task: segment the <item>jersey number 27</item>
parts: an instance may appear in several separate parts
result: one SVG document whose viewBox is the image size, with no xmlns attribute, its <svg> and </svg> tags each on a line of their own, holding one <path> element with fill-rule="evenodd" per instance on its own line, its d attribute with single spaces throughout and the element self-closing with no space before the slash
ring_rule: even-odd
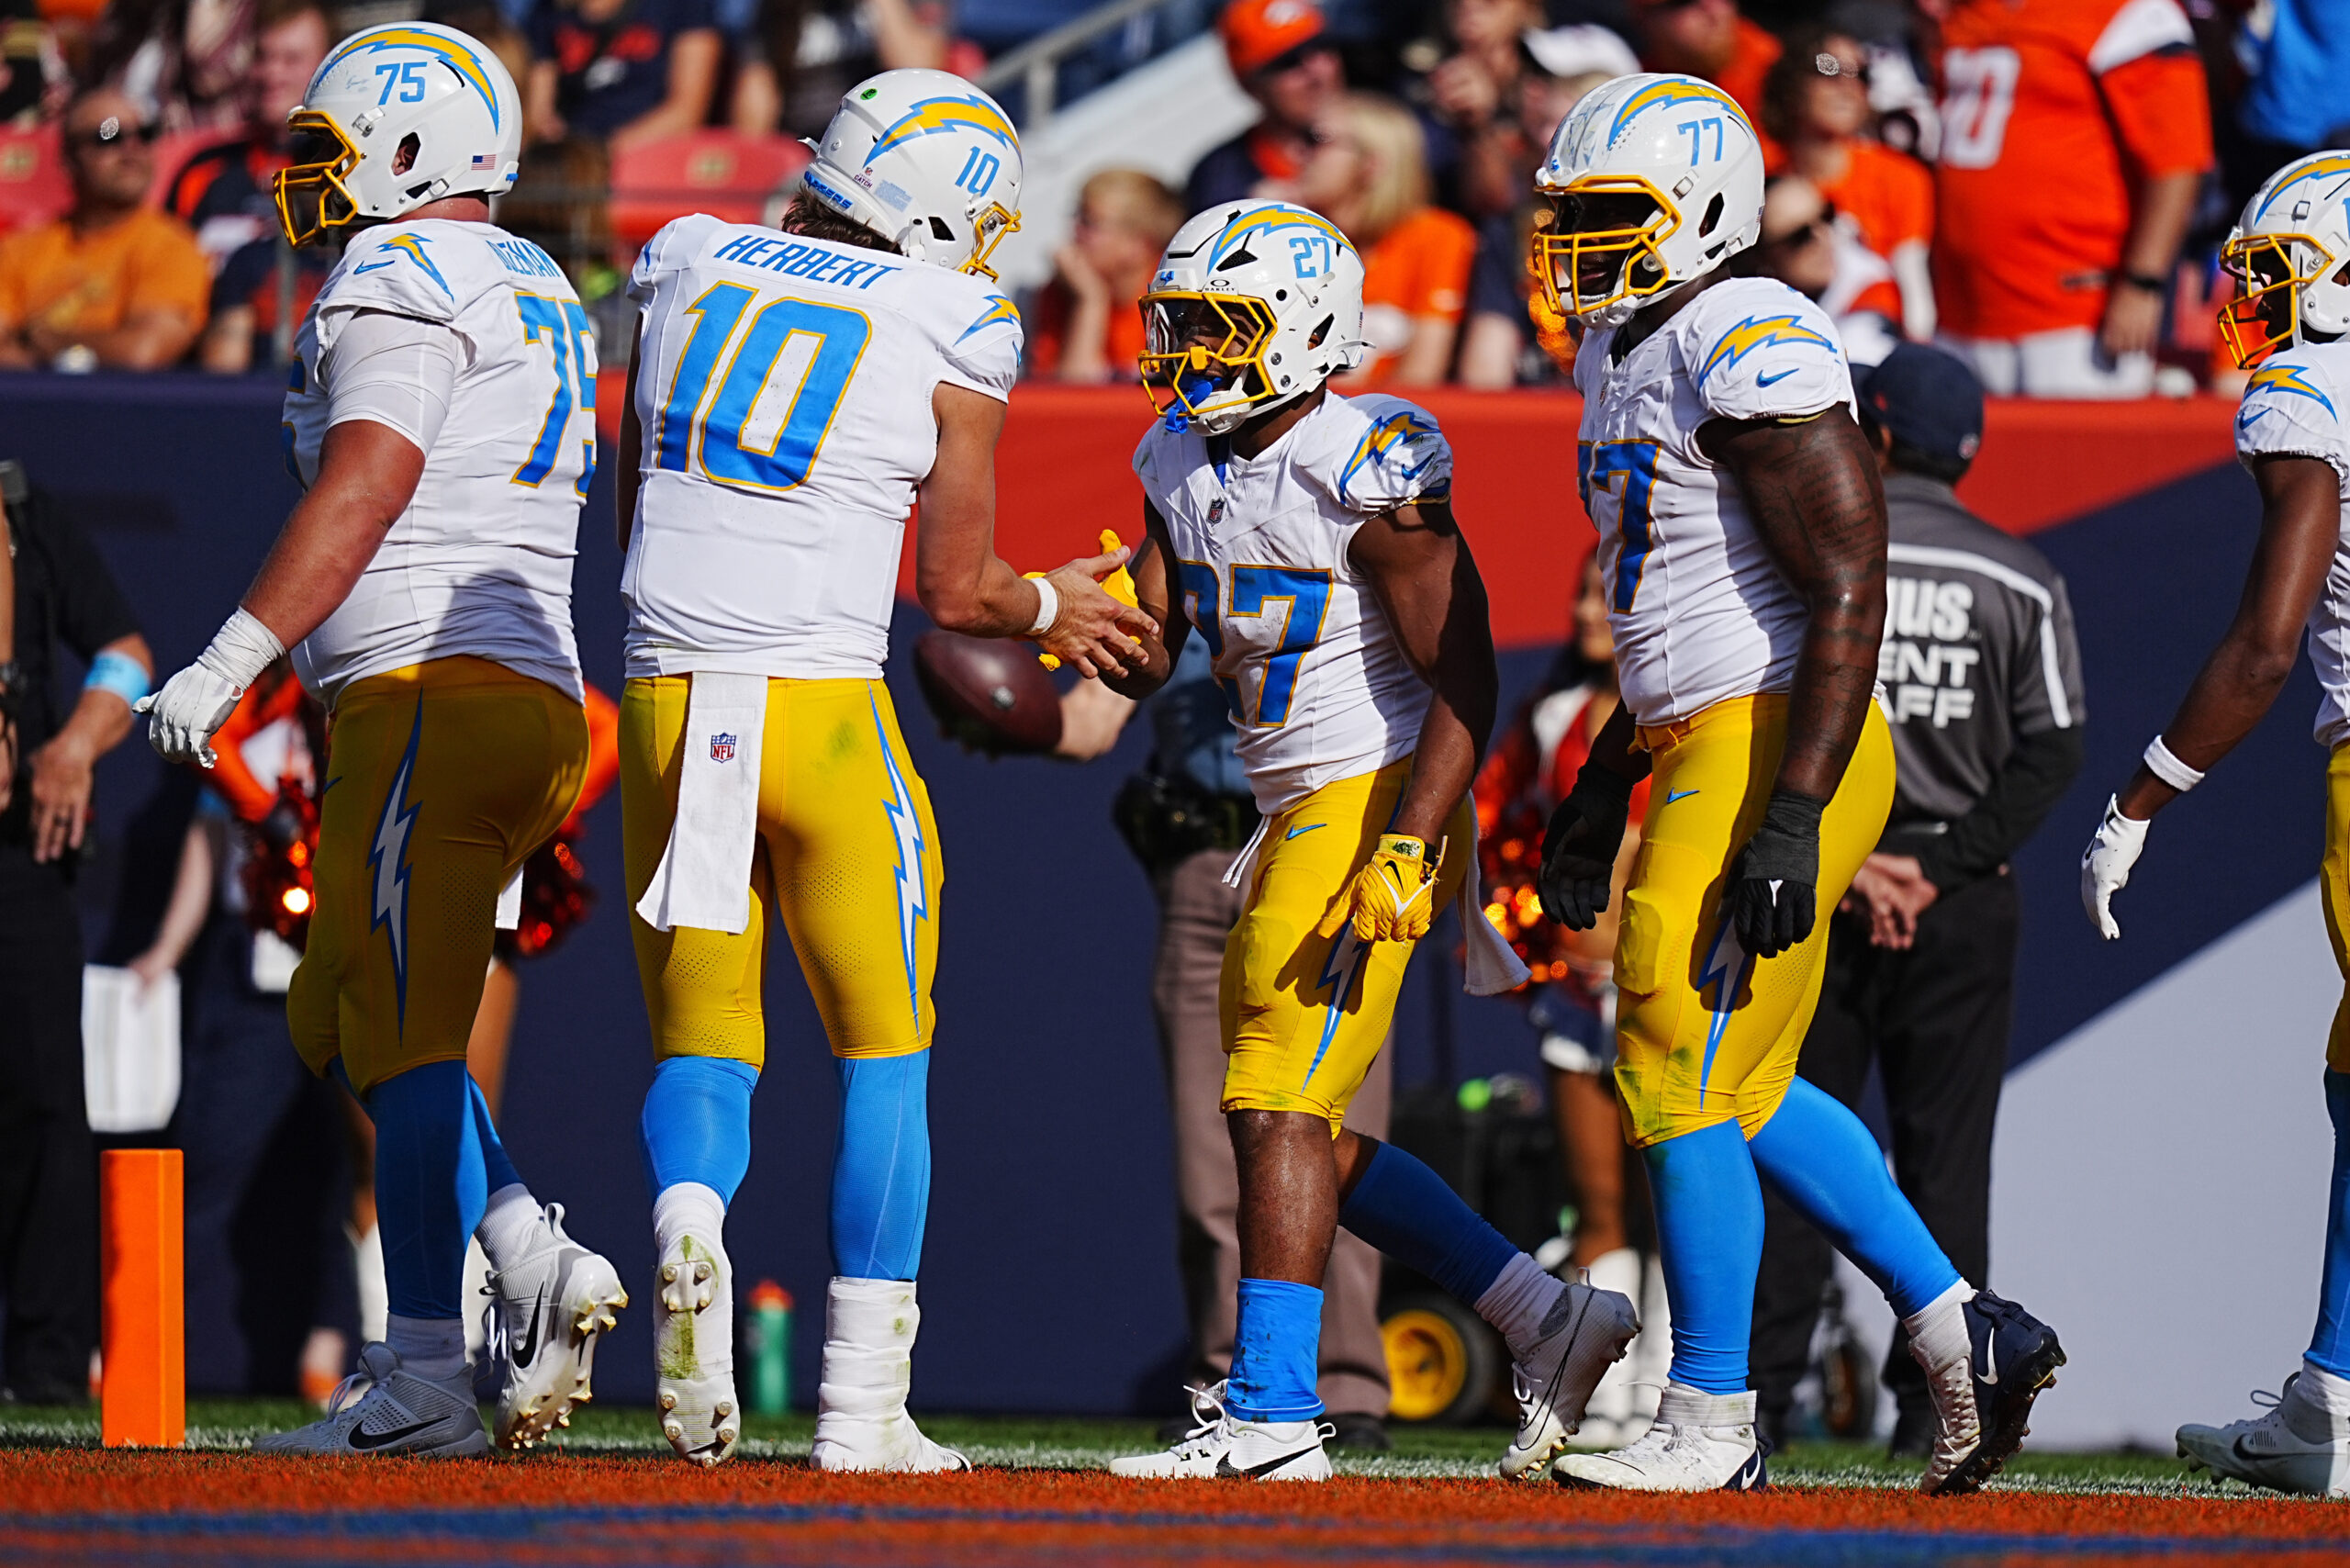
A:
<svg viewBox="0 0 2350 1568">
<path fill-rule="evenodd" d="M 772 492 L 794 489 L 808 479 L 871 333 L 870 320 L 856 309 L 789 297 L 775 298 L 753 311 L 759 291 L 735 283 L 715 284 L 686 309 L 696 320 L 680 358 L 654 436 L 655 467 L 682 474 L 698 469 L 715 483 Z"/>
</svg>

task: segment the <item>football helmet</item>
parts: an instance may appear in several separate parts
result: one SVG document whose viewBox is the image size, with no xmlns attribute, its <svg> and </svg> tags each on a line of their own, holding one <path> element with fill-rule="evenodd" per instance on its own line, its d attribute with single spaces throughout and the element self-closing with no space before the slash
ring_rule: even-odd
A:
<svg viewBox="0 0 2350 1568">
<path fill-rule="evenodd" d="M 2239 367 L 2249 368 L 2279 346 L 2300 342 L 2309 330 L 2334 336 L 2350 330 L 2350 151 L 2322 151 L 2296 161 L 2272 174 L 2250 200 L 2221 249 L 2221 266 L 2236 280 L 2238 292 L 2219 312 L 2221 331 Z"/>
<path fill-rule="evenodd" d="M 908 68 L 884 72 L 856 85 L 843 99 L 801 178 L 800 187 L 823 206 L 874 230 L 909 258 L 993 278 L 988 258 L 1004 237 L 1019 229 L 1023 161 L 1016 131 L 995 100 L 965 79 L 939 70 Z"/>
<path fill-rule="evenodd" d="M 1309 393 L 1333 375 L 1360 364 L 1368 348 L 1363 333 L 1363 263 L 1354 245 L 1331 223 L 1305 207 L 1284 202 L 1220 204 L 1190 218 L 1169 242 L 1141 305 L 1147 336 L 1139 368 L 1146 392 L 1172 429 L 1195 428 L 1207 434 L 1227 433 L 1256 410 Z"/>
<path fill-rule="evenodd" d="M 1764 173 L 1757 135 L 1736 103 L 1714 84 L 1686 75 L 1644 73 L 1616 78 L 1584 95 L 1561 123 L 1534 179 L 1538 193 L 1550 198 L 1550 211 L 1537 213 L 1532 262 L 1547 303 L 1595 327 L 1618 326 L 1649 300 L 1705 275 L 1759 239 Z"/>
<path fill-rule="evenodd" d="M 369 28 L 351 36 L 330 51 L 287 121 L 293 139 L 289 166 L 275 175 L 274 195 L 283 230 L 297 247 L 362 219 L 385 221 L 453 195 L 502 195 L 517 178 L 521 145 L 521 106 L 512 78 L 495 55 L 465 33 L 437 24 L 415 22 Z"/>
</svg>

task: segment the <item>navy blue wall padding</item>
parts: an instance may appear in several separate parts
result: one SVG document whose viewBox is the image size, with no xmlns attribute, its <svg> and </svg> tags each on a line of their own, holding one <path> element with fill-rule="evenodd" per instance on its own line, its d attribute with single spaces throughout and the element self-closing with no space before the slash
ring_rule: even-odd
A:
<svg viewBox="0 0 2350 1568">
<path fill-rule="evenodd" d="M 1164 1090 L 1147 992 L 1155 917 L 1149 889 L 1109 823 L 1110 799 L 1147 748 L 1140 726 L 1091 767 L 976 760 L 937 738 L 905 667 L 921 614 L 901 609 L 890 682 L 939 818 L 946 872 L 932 1092 L 934 1184 L 923 1258 L 917 1404 L 932 1409 L 1163 1410 L 1180 1383 L 1183 1337 Z M 2017 866 L 2026 906 L 2015 1059 L 2021 1060 L 2315 875 L 2322 810 L 2322 756 L 2308 738 L 2315 687 L 2304 662 L 2266 723 L 2189 799 L 2165 813 L 2119 912 L 2130 939 L 2110 949 L 2096 940 L 2077 908 L 2077 857 L 2105 797 L 2165 718 L 2231 612 L 2258 521 L 2251 483 L 2232 466 L 2192 476 L 2035 537 L 2068 576 L 2086 649 L 2089 767 Z M 197 654 L 243 589 L 296 494 L 277 451 L 281 389 L 272 379 L 68 377 L 0 375 L 0 446 L 85 522 L 144 623 L 164 677 Z M 581 851 L 602 903 L 561 949 L 521 967 L 522 998 L 500 1132 L 535 1194 L 567 1204 L 573 1235 L 610 1253 L 633 1286 L 654 1263 L 636 1127 L 652 1058 L 623 917 L 616 794 L 591 812 Z M 745 1283 L 773 1276 L 803 1305 L 795 1384 L 812 1389 L 826 1264 L 826 1197 L 840 1091 L 794 960 L 778 939 L 768 976 L 770 1053 L 753 1115 L 755 1159 L 728 1219 L 729 1245 Z M 151 935 L 173 862 L 150 846 L 130 865 L 125 843 L 165 778 L 162 763 L 135 741 L 101 764 L 94 856 L 81 882 L 93 958 L 120 961 Z M 1407 1087 L 1429 1079 L 1441 1038 L 1461 1076 L 1539 1070 L 1518 1005 L 1461 996 L 1450 921 L 1420 951 L 1398 1011 L 1398 1078 Z M 575 616 L 588 678 L 617 694 L 621 626 L 608 461 L 582 525 Z M 648 1317 L 623 1313 L 617 1340 L 599 1361 L 599 1394 L 641 1405 L 652 1397 Z M 1548 663 L 1548 649 L 1503 654 L 1505 712 Z M 1505 519 L 1467 519 L 1488 574 L 1509 570 Z M 1058 1294 L 1053 1354 L 1040 1361 L 1031 1280 L 1051 1277 Z M 1085 907 L 1123 914 L 1054 925 L 1075 868 L 1092 879 Z M 1571 499 L 1525 527 L 1586 529 Z"/>
</svg>

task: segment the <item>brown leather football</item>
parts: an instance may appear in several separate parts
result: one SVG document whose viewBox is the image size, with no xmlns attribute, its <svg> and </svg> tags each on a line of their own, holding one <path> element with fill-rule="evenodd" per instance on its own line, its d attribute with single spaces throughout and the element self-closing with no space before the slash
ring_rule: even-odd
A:
<svg viewBox="0 0 2350 1568">
<path fill-rule="evenodd" d="M 934 628 L 916 643 L 914 666 L 917 681 L 944 736 L 969 748 L 993 756 L 1048 754 L 1062 737 L 1062 722 L 1058 690 L 1026 644 L 1006 639 L 982 639 Z"/>
</svg>

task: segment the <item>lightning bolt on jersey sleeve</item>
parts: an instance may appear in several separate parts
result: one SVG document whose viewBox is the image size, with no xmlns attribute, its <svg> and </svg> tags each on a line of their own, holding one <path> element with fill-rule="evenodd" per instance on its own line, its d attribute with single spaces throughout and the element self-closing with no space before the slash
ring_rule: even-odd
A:
<svg viewBox="0 0 2350 1568">
<path fill-rule="evenodd" d="M 300 329 L 282 431 L 289 469 L 306 487 L 316 481 L 325 431 L 345 418 L 377 418 L 416 439 L 427 460 L 415 494 L 343 604 L 294 652 L 297 671 L 330 705 L 354 680 L 461 654 L 485 658 L 578 698 L 582 691 L 569 604 L 579 511 L 593 474 L 596 352 L 586 309 L 558 266 L 535 246 L 487 224 L 429 220 L 377 226 L 354 239 Z M 404 396 L 396 384 L 404 359 L 421 379 Z M 443 398 L 438 364 L 450 369 Z"/>
<path fill-rule="evenodd" d="M 2264 455 L 2304 456 L 2324 461 L 2335 471 L 2344 505 L 2344 526 L 2322 592 L 2309 619 L 2308 648 L 2322 689 L 2314 738 L 2332 749 L 2350 740 L 2350 431 L 2344 419 L 2350 411 L 2350 342 L 2304 345 L 2270 356 L 2252 375 L 2241 403 L 2236 424 L 2237 451 L 2246 465 Z"/>
<path fill-rule="evenodd" d="M 1449 452 L 1433 419 L 1401 399 L 1381 397 L 1351 399 L 1334 395 L 1253 460 L 1234 454 L 1228 442 L 1154 425 L 1135 455 L 1147 497 L 1167 524 L 1183 612 L 1205 644 L 1238 736 L 1236 749 L 1259 808 L 1269 814 L 1286 809 L 1327 783 L 1374 772 L 1415 752 L 1429 691 L 1409 663 L 1371 586 L 1348 556 L 1353 536 L 1368 519 L 1408 500 L 1434 496 L 1449 478 Z"/>
<path fill-rule="evenodd" d="M 643 482 L 621 586 L 630 614 L 626 669 L 632 678 L 706 670 L 794 678 L 878 678 L 885 655 L 907 517 L 936 455 L 935 388 L 946 383 L 1005 399 L 1017 375 L 1021 339 L 1017 310 L 984 280 L 885 252 L 696 216 L 668 224 L 642 252 L 629 288 L 643 310 L 634 412 L 643 432 Z"/>
<path fill-rule="evenodd" d="M 1576 359 L 1574 377 L 1585 398 L 1577 454 L 1579 491 L 1595 527 L 1625 700 L 1644 725 L 1682 720 L 1727 699 L 1787 690 L 1792 684 L 1807 614 L 1756 532 L 1735 478 L 1700 447 L 1697 432 L 1715 419 L 1803 418 L 1852 400 L 1850 377 L 1834 328 L 1811 302 L 1774 280 L 1736 277 L 1708 287 L 1655 331 L 1618 355 L 1615 329 L 1591 333 Z"/>
</svg>

